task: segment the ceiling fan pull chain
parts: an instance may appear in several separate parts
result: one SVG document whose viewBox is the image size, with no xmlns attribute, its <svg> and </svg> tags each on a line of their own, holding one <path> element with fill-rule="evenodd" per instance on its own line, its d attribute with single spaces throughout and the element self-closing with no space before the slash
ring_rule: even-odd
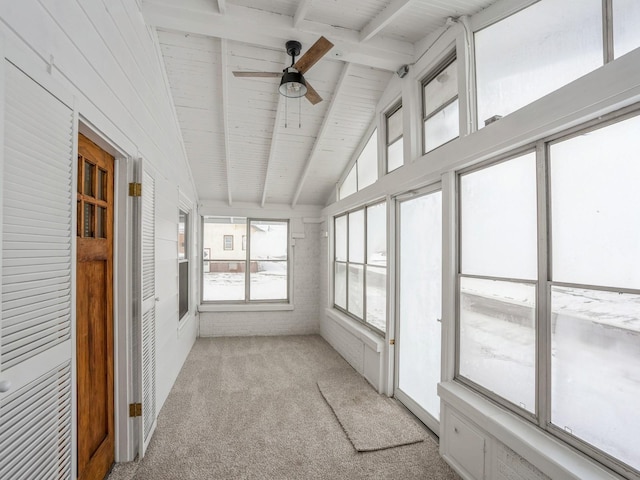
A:
<svg viewBox="0 0 640 480">
<path fill-rule="evenodd" d="M 301 98 L 298 99 L 299 111 L 299 130 L 301 127 L 301 102 L 302 104 Z"/>
</svg>

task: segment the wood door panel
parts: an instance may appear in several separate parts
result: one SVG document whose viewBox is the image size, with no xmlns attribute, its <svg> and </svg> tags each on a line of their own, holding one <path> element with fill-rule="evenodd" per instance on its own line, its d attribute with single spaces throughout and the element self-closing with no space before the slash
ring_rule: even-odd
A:
<svg viewBox="0 0 640 480">
<path fill-rule="evenodd" d="M 113 342 L 113 183 L 114 159 L 87 138 L 80 135 L 78 145 L 78 190 L 77 194 L 78 212 L 76 282 L 76 298 L 77 320 L 76 330 L 77 354 L 77 411 L 78 433 L 78 480 L 103 480 L 114 461 L 115 432 L 114 427 Z M 93 215 L 100 207 L 104 213 L 103 222 L 99 224 L 99 218 Z"/>
</svg>

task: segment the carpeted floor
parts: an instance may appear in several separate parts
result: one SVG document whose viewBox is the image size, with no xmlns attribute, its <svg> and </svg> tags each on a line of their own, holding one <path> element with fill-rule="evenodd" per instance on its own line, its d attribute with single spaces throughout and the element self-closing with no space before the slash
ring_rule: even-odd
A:
<svg viewBox="0 0 640 480">
<path fill-rule="evenodd" d="M 459 478 L 438 455 L 438 447 L 426 430 L 424 442 L 373 452 L 357 453 L 315 383 L 320 379 L 339 380 L 341 376 L 348 378 L 354 371 L 320 336 L 272 337 L 203 338 L 197 340 L 158 418 L 158 426 L 144 459 L 139 465 L 116 466 L 109 480 L 266 479 L 453 479 Z M 371 422 L 385 422 L 386 418 L 371 417 Z"/>
</svg>

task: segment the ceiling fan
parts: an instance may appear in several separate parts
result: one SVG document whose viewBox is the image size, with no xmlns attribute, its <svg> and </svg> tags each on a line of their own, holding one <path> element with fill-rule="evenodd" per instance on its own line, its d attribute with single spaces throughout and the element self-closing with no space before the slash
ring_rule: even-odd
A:
<svg viewBox="0 0 640 480">
<path fill-rule="evenodd" d="M 329 51 L 334 45 L 322 35 L 296 62 L 295 57 L 299 55 L 301 50 L 301 43 L 294 40 L 286 41 L 286 51 L 292 58 L 291 66 L 287 67 L 281 72 L 249 72 L 233 71 L 234 77 L 247 77 L 276 78 L 281 77 L 279 92 L 286 97 L 295 98 L 304 96 L 314 105 L 323 100 L 312 86 L 305 80 L 303 75 Z"/>
</svg>

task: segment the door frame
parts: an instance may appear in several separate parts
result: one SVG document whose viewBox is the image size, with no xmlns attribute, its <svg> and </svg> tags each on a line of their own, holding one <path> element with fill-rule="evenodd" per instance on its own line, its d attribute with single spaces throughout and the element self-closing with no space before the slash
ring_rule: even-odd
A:
<svg viewBox="0 0 640 480">
<path fill-rule="evenodd" d="M 395 244 L 394 258 L 395 266 L 395 302 L 394 316 L 395 320 L 394 331 L 395 344 L 394 348 L 393 387 L 393 396 L 402 403 L 432 431 L 439 436 L 440 426 L 440 422 L 435 418 L 404 392 L 399 389 L 399 357 L 401 345 L 400 344 L 400 329 L 402 320 L 400 316 L 400 296 L 402 287 L 400 283 L 401 267 L 401 262 L 400 258 L 401 252 L 401 231 L 400 224 L 401 216 L 400 212 L 401 204 L 407 201 L 428 195 L 438 192 L 442 192 L 443 188 L 442 182 L 438 181 L 428 185 L 400 194 L 394 197 L 394 226 L 395 234 L 394 238 Z M 440 340 L 442 345 L 444 329 Z M 442 382 L 442 363 L 440 369 Z M 444 231 L 444 214 L 443 216 L 443 233 Z"/>
<path fill-rule="evenodd" d="M 132 305 L 130 261 L 133 247 L 133 238 L 131 234 L 131 208 L 128 199 L 128 184 L 132 174 L 132 158 L 104 135 L 86 119 L 78 114 L 77 129 L 75 139 L 76 157 L 78 133 L 83 135 L 114 157 L 113 275 L 113 315 L 114 361 L 113 369 L 114 375 L 114 416 L 115 444 L 114 448 L 115 462 L 132 461 L 137 453 L 135 438 L 135 423 L 129 419 L 129 405 L 132 401 L 134 351 L 131 328 L 131 317 Z M 77 406 L 74 399 L 74 423 L 77 422 Z M 73 349 L 74 367 L 76 360 L 75 339 Z M 77 380 L 74 373 L 73 385 L 75 390 Z M 77 450 L 77 440 L 73 450 Z M 77 173 L 73 182 L 77 182 Z M 78 185 L 74 183 L 74 192 Z"/>
</svg>

